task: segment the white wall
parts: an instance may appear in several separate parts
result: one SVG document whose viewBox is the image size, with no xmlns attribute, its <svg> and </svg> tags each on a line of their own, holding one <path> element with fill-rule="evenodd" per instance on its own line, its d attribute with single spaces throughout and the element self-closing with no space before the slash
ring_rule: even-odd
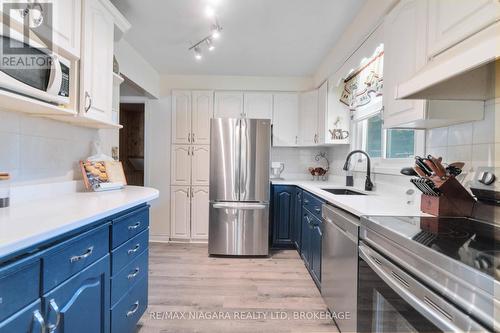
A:
<svg viewBox="0 0 500 333">
<path fill-rule="evenodd" d="M 13 183 L 26 182 L 38 183 L 82 179 L 78 166 L 79 161 L 86 158 L 92 154 L 91 143 L 95 140 L 105 140 L 102 130 L 80 127 L 53 120 L 30 116 L 25 114 L 7 111 L 0 111 L 0 171 L 11 172 L 13 177 Z M 107 154 L 111 155 L 111 151 L 103 151 Z M 104 142 L 105 147 L 111 146 Z"/>
<path fill-rule="evenodd" d="M 342 67 L 342 66 L 348 59 L 362 44 L 382 21 L 384 17 L 396 4 L 400 0 L 367 0 L 359 12 L 347 28 L 326 57 L 322 61 L 314 76 L 314 85 L 318 86 Z"/>
<path fill-rule="evenodd" d="M 166 97 L 158 100 L 148 100 L 145 104 L 145 186 L 154 187 L 160 191 L 160 197 L 151 203 L 151 239 L 156 240 L 168 240 L 170 233 L 170 155 L 171 133 L 171 97 Z"/>
<path fill-rule="evenodd" d="M 117 43 L 115 43 L 114 52 L 120 67 L 120 72 L 137 85 L 146 91 L 151 97 L 158 98 L 160 94 L 160 75 L 126 40 L 122 39 Z"/>
<path fill-rule="evenodd" d="M 225 90 L 247 90 L 284 91 L 303 91 L 313 88 L 312 77 L 267 77 L 245 76 L 207 76 L 185 75 L 162 75 L 160 84 L 161 96 L 165 96 L 170 95 L 172 89 L 202 89 Z"/>
</svg>

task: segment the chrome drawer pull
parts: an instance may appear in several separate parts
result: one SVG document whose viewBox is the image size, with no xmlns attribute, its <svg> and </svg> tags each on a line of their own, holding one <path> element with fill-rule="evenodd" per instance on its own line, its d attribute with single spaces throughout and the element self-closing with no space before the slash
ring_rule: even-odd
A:
<svg viewBox="0 0 500 333">
<path fill-rule="evenodd" d="M 142 223 L 138 222 L 133 225 L 128 226 L 128 229 L 131 230 L 137 229 L 141 224 Z"/>
<path fill-rule="evenodd" d="M 138 275 L 140 270 L 138 266 L 132 273 L 128 274 L 127 278 L 130 280 L 130 279 L 134 278 Z"/>
<path fill-rule="evenodd" d="M 40 328 L 40 333 L 45 333 L 47 328 L 46 327 L 45 321 L 39 310 L 37 310 L 33 312 L 34 320 L 39 324 Z"/>
<path fill-rule="evenodd" d="M 70 259 L 70 261 L 71 263 L 79 261 L 88 257 L 92 254 L 93 250 L 94 247 L 92 246 L 88 248 L 85 253 L 81 255 L 73 256 Z"/>
<path fill-rule="evenodd" d="M 315 210 L 317 213 L 321 213 L 321 209 L 319 208 L 315 208 Z"/>
<path fill-rule="evenodd" d="M 56 314 L 56 320 L 55 324 L 51 324 L 49 323 L 48 328 L 49 330 L 48 331 L 49 333 L 54 332 L 57 328 L 60 322 L 61 316 L 59 308 L 56 303 L 54 299 L 51 299 L 49 302 L 49 310 L 52 309 Z"/>
<path fill-rule="evenodd" d="M 126 314 L 127 317 L 129 317 L 136 313 L 139 307 L 139 301 L 135 301 L 137 302 L 133 303 L 131 311 L 130 309 Z"/>
<path fill-rule="evenodd" d="M 129 256 L 130 255 L 138 251 L 140 247 L 140 244 L 136 244 L 136 245 L 133 249 L 129 249 L 128 252 Z"/>
</svg>

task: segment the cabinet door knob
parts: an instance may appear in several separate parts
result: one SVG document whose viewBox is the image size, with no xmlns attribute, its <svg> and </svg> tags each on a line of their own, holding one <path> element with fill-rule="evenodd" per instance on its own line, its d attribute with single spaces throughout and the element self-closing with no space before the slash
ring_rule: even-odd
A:
<svg viewBox="0 0 500 333">
<path fill-rule="evenodd" d="M 89 101 L 88 106 L 85 106 L 85 112 L 87 113 L 90 109 L 92 105 L 92 99 L 90 95 L 86 90 L 85 92 L 85 105 L 87 105 L 87 98 Z"/>
<path fill-rule="evenodd" d="M 50 324 L 48 325 L 49 333 L 55 332 L 60 322 L 61 316 L 59 308 L 54 299 L 51 299 L 49 302 L 49 311 L 52 310 L 56 313 L 56 320 L 55 324 Z"/>
</svg>

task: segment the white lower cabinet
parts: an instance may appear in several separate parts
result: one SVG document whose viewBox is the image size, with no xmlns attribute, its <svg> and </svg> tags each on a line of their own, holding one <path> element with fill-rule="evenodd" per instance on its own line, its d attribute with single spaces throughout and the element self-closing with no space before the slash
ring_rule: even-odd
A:
<svg viewBox="0 0 500 333">
<path fill-rule="evenodd" d="M 188 240 L 208 240 L 208 224 L 209 202 L 209 188 L 204 186 L 171 186 L 171 239 Z"/>
<path fill-rule="evenodd" d="M 172 186 L 171 189 L 171 238 L 176 239 L 186 239 L 190 238 L 190 204 L 191 186 Z"/>
<path fill-rule="evenodd" d="M 208 229 L 209 207 L 209 187 L 192 186 L 191 199 L 191 239 L 196 240 L 208 240 Z"/>
</svg>

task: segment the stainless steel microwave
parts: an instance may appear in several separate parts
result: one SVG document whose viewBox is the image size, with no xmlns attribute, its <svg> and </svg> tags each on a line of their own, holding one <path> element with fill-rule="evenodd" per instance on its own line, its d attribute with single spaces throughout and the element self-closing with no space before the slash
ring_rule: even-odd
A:
<svg viewBox="0 0 500 333">
<path fill-rule="evenodd" d="M 41 44 L 31 40 L 26 41 L 21 33 L 12 32 L 8 35 L 4 34 L 0 35 L 0 88 L 9 91 L 40 100 L 58 105 L 65 104 L 69 104 L 69 92 L 70 84 L 71 62 L 63 57 L 48 50 Z"/>
</svg>

